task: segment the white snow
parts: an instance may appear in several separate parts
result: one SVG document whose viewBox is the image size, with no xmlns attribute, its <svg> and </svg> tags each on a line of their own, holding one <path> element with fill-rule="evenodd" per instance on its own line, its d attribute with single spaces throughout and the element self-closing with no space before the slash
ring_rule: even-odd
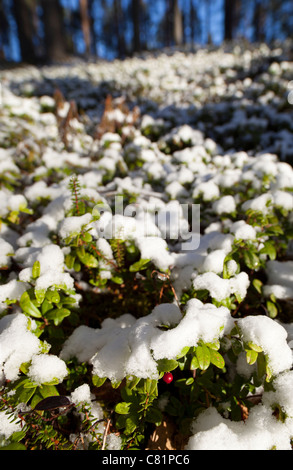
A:
<svg viewBox="0 0 293 470">
<path fill-rule="evenodd" d="M 29 328 L 29 318 L 20 313 L 7 315 L 0 319 L 0 341 L 1 345 L 0 354 L 0 363 L 2 366 L 2 374 L 1 381 L 4 379 L 13 381 L 17 379 L 20 373 L 19 369 L 22 363 L 25 363 L 30 361 L 34 355 L 39 353 L 41 349 L 41 345 L 40 341 L 34 333 Z"/>
<path fill-rule="evenodd" d="M 28 372 L 28 377 L 35 383 L 40 385 L 42 384 L 49 383 L 53 381 L 62 382 L 63 380 L 68 374 L 67 368 L 65 362 L 58 357 L 53 355 L 47 354 L 37 354 L 32 357 L 30 366 Z"/>
</svg>

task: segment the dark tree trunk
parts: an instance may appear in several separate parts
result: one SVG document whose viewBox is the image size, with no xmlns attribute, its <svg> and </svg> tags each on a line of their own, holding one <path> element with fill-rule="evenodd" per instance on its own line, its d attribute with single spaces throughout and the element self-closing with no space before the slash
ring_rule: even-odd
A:
<svg viewBox="0 0 293 470">
<path fill-rule="evenodd" d="M 133 51 L 138 53 L 141 49 L 140 27 L 140 0 L 132 0 L 131 7 L 132 18 L 133 30 Z"/>
<path fill-rule="evenodd" d="M 117 42 L 117 51 L 120 58 L 124 57 L 125 55 L 125 47 L 124 28 L 123 13 L 122 9 L 121 0 L 114 0 L 114 10 L 115 26 Z"/>
<path fill-rule="evenodd" d="M 89 12 L 88 7 L 88 0 L 79 0 L 81 19 L 81 25 L 83 33 L 84 40 L 85 46 L 85 52 L 86 56 L 90 56 L 91 44 L 91 29 Z"/>
<path fill-rule="evenodd" d="M 65 35 L 63 19 L 63 11 L 61 6 L 58 0 L 41 0 L 41 5 L 43 9 L 43 16 L 45 36 L 46 59 L 50 62 L 55 62 L 62 61 L 67 55 Z"/>
<path fill-rule="evenodd" d="M 225 0 L 224 12 L 225 16 L 224 25 L 224 39 L 229 41 L 233 39 L 234 23 L 235 11 L 234 13 L 235 7 L 235 0 Z"/>
<path fill-rule="evenodd" d="M 33 38 L 35 33 L 34 22 L 34 10 L 35 6 L 34 2 L 30 2 L 26 0 L 13 0 L 13 12 L 15 20 L 17 25 L 18 35 L 21 57 L 23 62 L 31 63 L 35 63 L 37 59 L 34 46 Z"/>
</svg>

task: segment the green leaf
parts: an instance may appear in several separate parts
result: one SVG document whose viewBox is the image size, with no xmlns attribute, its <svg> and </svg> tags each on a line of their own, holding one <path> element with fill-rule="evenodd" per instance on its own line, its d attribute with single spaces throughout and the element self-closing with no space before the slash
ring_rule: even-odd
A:
<svg viewBox="0 0 293 470">
<path fill-rule="evenodd" d="M 249 348 L 259 353 L 262 352 L 262 347 L 252 342 L 248 342 L 247 345 Z"/>
<path fill-rule="evenodd" d="M 68 309 L 64 308 L 56 308 L 47 312 L 46 317 L 48 320 L 52 320 L 54 322 L 55 326 L 57 326 L 62 322 L 64 318 L 68 317 L 71 313 L 72 312 Z"/>
<path fill-rule="evenodd" d="M 157 361 L 158 369 L 159 372 L 168 372 L 177 368 L 178 364 L 179 363 L 175 360 L 171 359 L 172 360 L 166 359 L 161 359 Z"/>
<path fill-rule="evenodd" d="M 213 349 L 210 349 L 210 360 L 212 364 L 221 369 L 223 369 L 225 366 L 225 361 L 221 354 L 217 351 Z"/>
<path fill-rule="evenodd" d="M 257 360 L 258 356 L 258 352 L 257 352 L 253 350 L 247 350 L 246 353 L 246 359 L 248 364 L 253 365 Z"/>
<path fill-rule="evenodd" d="M 264 377 L 266 374 L 266 359 L 264 353 L 259 353 L 257 359 L 257 374 L 260 379 Z"/>
<path fill-rule="evenodd" d="M 92 240 L 92 235 L 89 233 L 87 232 L 83 234 L 82 238 L 85 242 L 90 243 Z"/>
<path fill-rule="evenodd" d="M 231 344 L 233 353 L 237 356 L 243 351 L 241 342 L 237 339 L 236 338 L 232 338 Z"/>
<path fill-rule="evenodd" d="M 275 304 L 269 300 L 267 300 L 266 305 L 268 312 L 270 318 L 275 318 L 278 314 L 278 310 Z"/>
<path fill-rule="evenodd" d="M 254 270 L 258 268 L 259 266 L 259 259 L 257 255 L 251 250 L 246 250 L 248 251 L 244 251 L 243 257 L 244 255 L 244 261 L 247 267 Z"/>
<path fill-rule="evenodd" d="M 76 251 L 78 257 L 81 262 L 88 267 L 93 268 L 98 267 L 99 263 L 97 259 L 94 255 L 91 254 L 86 252 L 84 249 L 84 247 L 79 247 Z"/>
<path fill-rule="evenodd" d="M 46 298 L 49 302 L 58 303 L 60 302 L 60 296 L 57 290 L 55 289 L 50 289 L 46 291 Z"/>
<path fill-rule="evenodd" d="M 38 260 L 34 262 L 32 269 L 32 275 L 33 279 L 37 279 L 40 275 L 41 270 L 40 267 L 40 263 Z"/>
<path fill-rule="evenodd" d="M 128 417 L 125 422 L 125 434 L 129 435 L 130 434 L 134 433 L 138 425 L 138 419 L 136 415 L 131 415 L 133 416 Z"/>
<path fill-rule="evenodd" d="M 34 291 L 36 299 L 39 305 L 41 305 L 43 302 L 45 298 L 46 290 L 44 289 L 35 289 Z"/>
<path fill-rule="evenodd" d="M 24 388 L 22 387 L 16 391 L 15 395 L 14 395 L 17 399 L 19 403 L 27 403 L 35 393 L 37 387 L 33 388 Z"/>
<path fill-rule="evenodd" d="M 112 276 L 111 279 L 111 281 L 115 283 L 116 284 L 120 285 L 123 284 L 124 280 L 122 276 Z"/>
<path fill-rule="evenodd" d="M 148 409 L 146 413 L 146 418 L 145 418 L 147 422 L 153 423 L 159 426 L 162 420 L 162 413 L 159 409 L 152 407 Z"/>
<path fill-rule="evenodd" d="M 187 386 L 192 385 L 194 383 L 194 379 L 195 378 L 191 377 L 187 379 L 185 383 Z"/>
<path fill-rule="evenodd" d="M 201 370 L 205 370 L 209 367 L 210 363 L 210 351 L 208 347 L 204 344 L 200 346 L 197 346 L 196 349 L 196 356 L 198 360 L 199 367 Z"/>
<path fill-rule="evenodd" d="M 130 403 L 124 402 L 119 402 L 115 407 L 115 411 L 116 413 L 124 415 L 124 414 L 128 414 L 129 412 L 130 407 Z"/>
<path fill-rule="evenodd" d="M 18 443 L 11 443 L 5 446 L 0 447 L 0 450 L 10 450 L 8 451 L 15 450 L 26 450 L 26 448 L 24 444 Z"/>
<path fill-rule="evenodd" d="M 38 389 L 40 394 L 41 394 L 42 398 L 46 398 L 50 396 L 57 396 L 60 394 L 55 386 L 56 385 L 43 385 Z"/>
<path fill-rule="evenodd" d="M 277 254 L 276 249 L 273 243 L 274 242 L 269 241 L 265 241 L 267 242 L 264 242 L 264 247 L 260 250 L 260 254 L 267 254 L 271 260 L 275 260 Z"/>
<path fill-rule="evenodd" d="M 127 379 L 127 387 L 129 390 L 133 390 L 137 385 L 140 381 L 141 379 L 138 377 L 132 377 Z"/>
<path fill-rule="evenodd" d="M 196 356 L 193 356 L 191 360 L 190 366 L 190 370 L 195 370 L 199 368 L 199 364 L 198 360 Z"/>
<path fill-rule="evenodd" d="M 101 378 L 96 375 L 93 375 L 92 377 L 92 381 L 94 386 L 99 387 L 103 385 L 107 378 L 105 377 L 106 378 Z"/>
<path fill-rule="evenodd" d="M 253 279 L 252 283 L 254 287 L 260 295 L 261 293 L 262 295 L 262 288 L 263 284 L 261 280 L 254 278 L 256 279 Z"/>
<path fill-rule="evenodd" d="M 266 363 L 266 382 L 269 382 L 273 376 L 273 374 L 271 369 Z"/>
<path fill-rule="evenodd" d="M 186 356 L 190 349 L 190 348 L 191 347 L 187 346 L 185 347 L 181 350 L 181 351 L 176 357 L 176 359 L 179 359 L 185 356 Z"/>
<path fill-rule="evenodd" d="M 45 298 L 42 304 L 41 309 L 43 315 L 45 315 L 48 311 L 52 309 L 53 307 L 52 303 L 50 302 Z"/>
<path fill-rule="evenodd" d="M 28 292 L 24 292 L 21 297 L 20 300 L 20 306 L 24 313 L 36 318 L 40 318 L 43 316 L 42 315 L 39 309 L 35 306 L 31 300 L 29 295 Z"/>
<path fill-rule="evenodd" d="M 65 257 L 65 263 L 68 269 L 73 269 L 76 257 L 74 256 L 76 255 L 68 254 Z"/>
<path fill-rule="evenodd" d="M 148 259 L 140 259 L 140 260 L 130 266 L 129 269 L 130 272 L 135 272 L 147 269 L 150 263 L 150 260 Z"/>
<path fill-rule="evenodd" d="M 216 340 L 218 341 L 214 341 L 213 343 L 205 343 L 210 349 L 215 350 L 217 351 L 220 347 L 220 341 Z"/>
<path fill-rule="evenodd" d="M 152 379 L 146 378 L 144 384 L 144 388 L 145 392 L 149 394 L 150 395 L 154 394 L 157 395 L 157 381 L 156 379 Z"/>
</svg>

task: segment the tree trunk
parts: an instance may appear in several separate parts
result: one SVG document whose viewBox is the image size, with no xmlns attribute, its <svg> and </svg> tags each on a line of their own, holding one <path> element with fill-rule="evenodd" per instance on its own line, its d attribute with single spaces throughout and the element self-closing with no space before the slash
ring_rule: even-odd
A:
<svg viewBox="0 0 293 470">
<path fill-rule="evenodd" d="M 65 36 L 64 26 L 63 21 L 63 11 L 61 6 L 58 0 L 41 0 L 41 4 L 43 11 L 43 16 L 45 36 L 46 58 L 49 62 L 58 62 L 63 60 L 67 55 Z"/>
<path fill-rule="evenodd" d="M 183 22 L 182 13 L 180 9 L 178 4 L 178 0 L 173 0 L 173 36 L 175 45 L 180 46 L 183 42 Z"/>
<path fill-rule="evenodd" d="M 84 40 L 85 46 L 85 52 L 86 56 L 90 56 L 91 44 L 91 33 L 90 18 L 88 8 L 88 0 L 79 0 L 81 19 L 81 25 L 83 33 Z"/>
<path fill-rule="evenodd" d="M 234 14 L 235 4 L 235 0 L 225 0 L 224 13 L 225 18 L 224 21 L 224 39 L 229 41 L 233 39 L 234 23 L 234 19 L 235 15 Z"/>
<path fill-rule="evenodd" d="M 114 11 L 115 25 L 117 41 L 117 51 L 120 58 L 124 57 L 125 55 L 125 46 L 124 29 L 123 14 L 122 9 L 121 0 L 114 0 Z"/>
<path fill-rule="evenodd" d="M 140 31 L 140 0 L 132 0 L 131 7 L 132 20 L 133 28 L 133 51 L 136 52 L 140 52 L 141 48 Z"/>
<path fill-rule="evenodd" d="M 30 2 L 26 0 L 13 0 L 13 12 L 17 26 L 19 43 L 20 48 L 21 58 L 23 62 L 31 63 L 35 63 L 37 59 L 34 46 L 33 37 L 35 33 L 34 22 L 34 16 L 35 2 Z"/>
</svg>

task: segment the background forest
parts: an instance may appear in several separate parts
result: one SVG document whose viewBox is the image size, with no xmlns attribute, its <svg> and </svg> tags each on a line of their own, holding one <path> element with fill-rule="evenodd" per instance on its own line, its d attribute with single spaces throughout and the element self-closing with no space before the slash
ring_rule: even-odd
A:
<svg viewBox="0 0 293 470">
<path fill-rule="evenodd" d="M 9 61 L 22 61 L 28 63 L 59 62 L 72 56 L 96 57 L 109 59 L 126 57 L 143 51 L 175 46 L 191 46 L 211 43 L 218 44 L 225 40 L 244 38 L 252 42 L 282 40 L 293 35 L 293 0 L 287 0 L 112 0 L 0 0 L 0 58 Z"/>
</svg>

